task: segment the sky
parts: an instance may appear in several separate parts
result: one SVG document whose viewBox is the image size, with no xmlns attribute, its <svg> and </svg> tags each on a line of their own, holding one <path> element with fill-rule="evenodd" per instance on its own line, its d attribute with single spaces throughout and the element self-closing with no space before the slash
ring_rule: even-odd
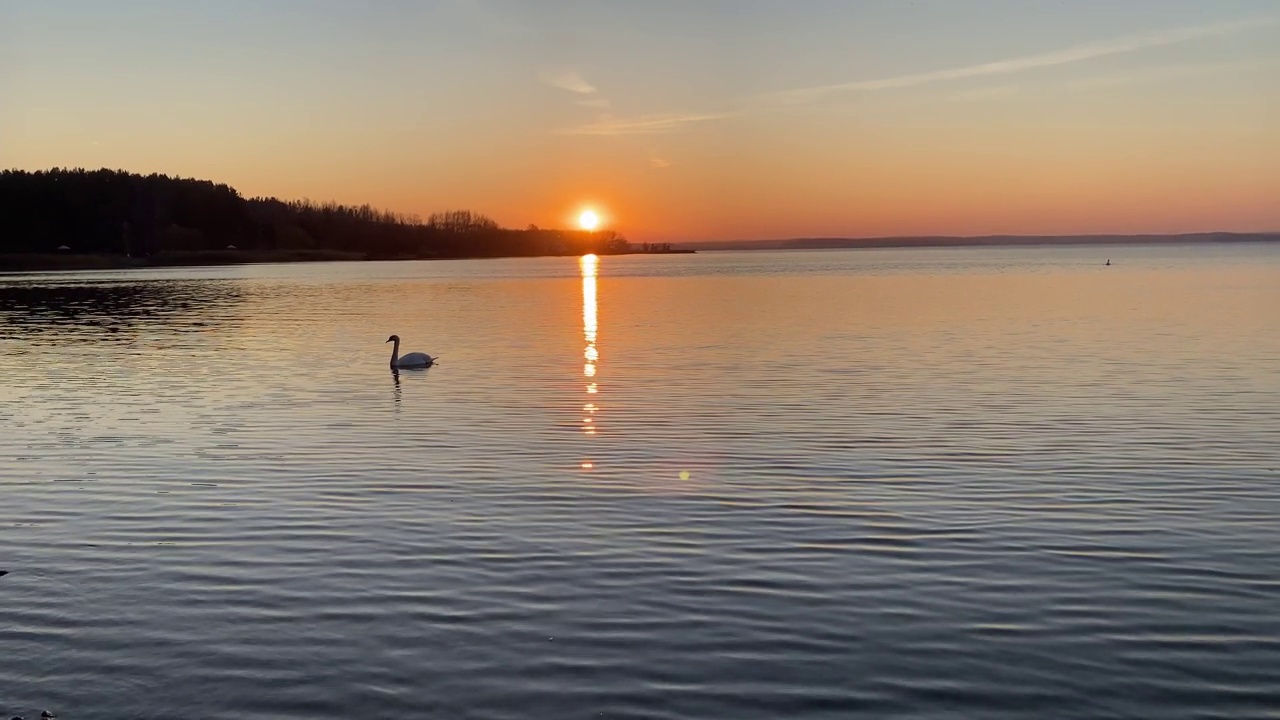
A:
<svg viewBox="0 0 1280 720">
<path fill-rule="evenodd" d="M 366 0 L 222 0 L 216 3 L 175 0 L 0 0 L 0 168 L 103 167 L 204 178 L 232 184 L 245 195 L 365 203 L 408 214 L 467 207 L 509 226 L 565 227 L 586 206 L 634 241 L 925 235 L 1056 234 L 1280 230 L 1280 2 L 1273 0 L 650 0 Z"/>
</svg>

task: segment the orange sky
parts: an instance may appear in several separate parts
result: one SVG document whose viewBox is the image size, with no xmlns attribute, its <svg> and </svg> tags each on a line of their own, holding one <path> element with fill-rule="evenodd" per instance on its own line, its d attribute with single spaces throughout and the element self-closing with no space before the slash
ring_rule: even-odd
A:
<svg viewBox="0 0 1280 720">
<path fill-rule="evenodd" d="M 787 10 L 768 3 L 576 3 L 554 0 L 535 6 L 501 0 L 456 0 L 367 8 L 238 2 L 200 8 L 135 1 L 106 6 L 85 0 L 54 0 L 0 10 L 0 166 L 32 169 L 56 166 L 109 167 L 201 177 L 231 183 L 245 194 L 362 203 L 419 214 L 462 206 L 489 214 L 506 226 L 566 226 L 588 204 L 634 241 L 828 236 L 1034 234 L 1280 230 L 1280 11 L 1263 0 L 1082 2 L 1043 7 L 958 1 L 913 3 L 812 1 Z"/>
</svg>

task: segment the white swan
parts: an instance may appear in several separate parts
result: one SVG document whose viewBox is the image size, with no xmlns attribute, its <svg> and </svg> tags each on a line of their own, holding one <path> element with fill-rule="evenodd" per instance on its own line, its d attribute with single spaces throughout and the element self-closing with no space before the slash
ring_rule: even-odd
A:
<svg viewBox="0 0 1280 720">
<path fill-rule="evenodd" d="M 419 352 L 408 353 L 403 356 L 399 356 L 400 339 L 398 335 L 391 335 L 386 342 L 394 344 L 390 364 L 391 369 L 415 369 L 431 367 L 438 358 Z"/>
</svg>

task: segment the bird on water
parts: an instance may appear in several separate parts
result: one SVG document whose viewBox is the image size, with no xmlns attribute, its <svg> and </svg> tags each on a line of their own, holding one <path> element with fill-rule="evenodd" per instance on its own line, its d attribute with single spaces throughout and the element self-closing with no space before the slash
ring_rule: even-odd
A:
<svg viewBox="0 0 1280 720">
<path fill-rule="evenodd" d="M 391 369 L 424 369 L 432 366 L 438 358 L 419 352 L 406 353 L 403 357 L 399 355 L 400 341 L 399 335 L 391 335 L 386 342 L 394 343 L 390 363 Z"/>
</svg>

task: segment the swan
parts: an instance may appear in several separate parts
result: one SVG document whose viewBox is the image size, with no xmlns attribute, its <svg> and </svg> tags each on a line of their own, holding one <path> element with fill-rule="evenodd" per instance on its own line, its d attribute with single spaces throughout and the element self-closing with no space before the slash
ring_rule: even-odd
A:
<svg viewBox="0 0 1280 720">
<path fill-rule="evenodd" d="M 391 369 L 414 369 L 431 367 L 438 358 L 432 357 L 427 354 L 418 352 L 408 353 L 403 356 L 399 356 L 400 339 L 398 335 L 391 335 L 386 342 L 394 344 L 390 364 Z"/>
</svg>

